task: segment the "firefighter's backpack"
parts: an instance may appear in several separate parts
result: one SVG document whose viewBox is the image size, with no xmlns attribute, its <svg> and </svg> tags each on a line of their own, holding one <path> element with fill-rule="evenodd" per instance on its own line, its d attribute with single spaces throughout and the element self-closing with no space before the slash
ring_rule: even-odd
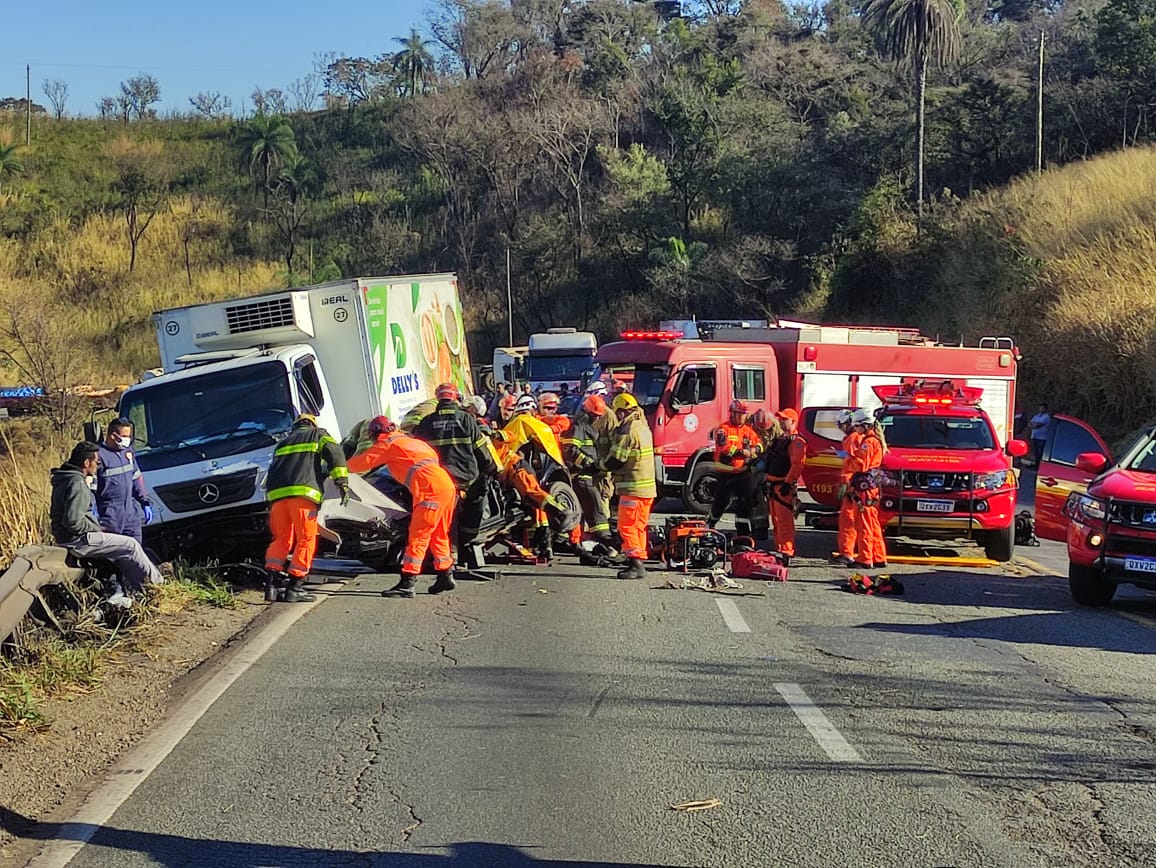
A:
<svg viewBox="0 0 1156 868">
<path fill-rule="evenodd" d="M 735 578 L 759 579 L 784 582 L 788 580 L 789 569 L 786 565 L 786 557 L 778 552 L 741 551 L 732 556 L 731 573 Z"/>
<path fill-rule="evenodd" d="M 1016 545 L 1027 546 L 1040 546 L 1040 541 L 1035 533 L 1035 527 L 1034 518 L 1031 512 L 1024 510 L 1016 514 L 1014 534 Z"/>
</svg>

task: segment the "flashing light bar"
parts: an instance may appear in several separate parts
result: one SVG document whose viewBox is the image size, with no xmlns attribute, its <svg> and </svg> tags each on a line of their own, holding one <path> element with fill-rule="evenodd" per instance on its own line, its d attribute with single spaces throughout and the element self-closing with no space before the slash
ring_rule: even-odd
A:
<svg viewBox="0 0 1156 868">
<path fill-rule="evenodd" d="M 625 340 L 651 340 L 655 341 L 672 340 L 676 340 L 684 337 L 684 332 L 680 331 L 625 331 L 621 333 L 621 338 Z"/>
<path fill-rule="evenodd" d="M 983 392 L 983 388 L 956 385 L 951 379 L 936 383 L 928 383 L 924 381 L 911 382 L 898 385 L 882 385 L 873 387 L 873 391 L 884 404 L 892 405 L 906 403 L 922 406 L 947 406 L 955 404 L 970 405 L 978 405 Z"/>
</svg>

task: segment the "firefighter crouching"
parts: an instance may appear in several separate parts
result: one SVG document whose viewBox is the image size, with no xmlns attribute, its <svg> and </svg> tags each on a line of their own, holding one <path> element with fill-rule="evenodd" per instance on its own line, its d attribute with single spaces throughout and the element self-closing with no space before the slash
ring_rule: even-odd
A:
<svg viewBox="0 0 1156 868">
<path fill-rule="evenodd" d="M 775 414 L 782 433 L 768 444 L 766 461 L 767 487 L 773 535 L 777 550 L 789 558 L 795 556 L 795 511 L 797 496 L 797 484 L 803 470 L 805 454 L 805 442 L 797 431 L 799 417 L 797 411 L 792 408 L 785 408 Z"/>
<path fill-rule="evenodd" d="M 858 409 L 853 413 L 852 426 L 861 436 L 851 467 L 852 472 L 851 485 L 856 502 L 857 555 L 853 566 L 865 569 L 887 566 L 887 557 L 879 515 L 880 490 L 873 475 L 881 466 L 886 447 L 877 421 L 871 413 L 863 409 Z"/>
<path fill-rule="evenodd" d="M 648 521 L 652 505 L 657 495 L 652 435 L 636 397 L 624 391 L 613 398 L 612 407 L 619 422 L 609 455 L 600 462 L 599 468 L 610 471 L 619 497 L 618 528 L 623 544 L 622 553 L 627 559 L 627 567 L 616 575 L 620 579 L 640 579 L 646 576 L 644 561 L 648 555 Z"/>
<path fill-rule="evenodd" d="M 836 424 L 845 436 L 841 444 L 842 464 L 839 478 L 838 497 L 839 503 L 836 562 L 844 566 L 850 566 L 855 562 L 857 554 L 856 505 L 851 487 L 851 481 L 854 471 L 853 466 L 856 460 L 856 454 L 862 435 L 852 427 L 853 414 L 851 410 L 842 410 L 836 418 Z"/>
<path fill-rule="evenodd" d="M 402 561 L 400 581 L 393 587 L 381 592 L 384 597 L 414 598 L 416 578 L 422 572 L 427 550 L 432 558 L 437 581 L 427 590 L 432 595 L 455 589 L 453 574 L 454 560 L 451 553 L 450 530 L 457 499 L 457 488 L 452 478 L 439 464 L 437 452 L 428 443 L 401 432 L 391 420 L 380 415 L 369 422 L 367 432 L 374 442 L 366 449 L 349 459 L 348 470 L 362 475 L 384 464 L 394 479 L 405 485 L 412 495 L 412 512 L 406 549 Z"/>
<path fill-rule="evenodd" d="M 733 500 L 736 517 L 749 516 L 751 503 L 749 491 L 751 477 L 747 469 L 751 461 L 756 458 L 761 450 L 761 438 L 753 427 L 747 423 L 748 406 L 739 399 L 730 404 L 728 422 L 719 426 L 715 433 L 714 462 L 720 466 L 709 517 L 707 523 L 712 529 L 730 508 Z"/>
<path fill-rule="evenodd" d="M 599 463 L 609 455 L 617 425 L 617 419 L 609 410 L 602 394 L 588 391 L 578 413 L 574 415 L 572 427 L 562 438 L 563 456 L 572 473 L 572 479 L 588 532 L 596 542 L 609 546 L 614 542 L 610 530 L 610 497 L 613 492 L 613 485 L 608 474 L 598 470 Z"/>
<path fill-rule="evenodd" d="M 348 503 L 348 472 L 341 446 L 327 431 L 317 425 L 316 416 L 302 413 L 294 423 L 291 431 L 274 450 L 266 482 L 267 499 L 270 503 L 269 523 L 273 539 L 267 548 L 265 566 L 271 576 L 265 598 L 273 600 L 279 587 L 283 589 L 279 598 L 287 602 L 312 602 L 315 596 L 302 591 L 304 582 L 310 571 L 317 541 L 317 517 L 325 477 L 331 478 L 341 491 L 341 503 Z"/>
<path fill-rule="evenodd" d="M 494 436 L 493 447 L 497 457 L 498 475 L 502 484 L 517 491 L 533 517 L 534 529 L 531 545 L 538 557 L 549 562 L 553 557 L 553 547 L 547 510 L 553 509 L 559 516 L 566 513 L 566 509 L 543 488 L 523 453 L 523 449 L 535 443 L 558 464 L 562 465 L 562 457 L 552 430 L 534 415 L 536 404 L 532 396 L 525 395 L 517 401 L 514 414 Z"/>
</svg>

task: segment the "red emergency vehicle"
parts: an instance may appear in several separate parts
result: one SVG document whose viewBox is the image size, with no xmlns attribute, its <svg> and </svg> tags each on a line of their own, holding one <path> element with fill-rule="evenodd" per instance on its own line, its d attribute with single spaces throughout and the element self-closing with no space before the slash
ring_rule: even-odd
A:
<svg viewBox="0 0 1156 868">
<path fill-rule="evenodd" d="M 726 421 L 730 403 L 739 398 L 754 410 L 792 408 L 800 411 L 808 451 L 802 483 L 813 501 L 834 508 L 840 459 L 836 453 L 841 436 L 834 423 L 840 407 L 859 406 L 872 410 L 882 405 L 873 387 L 922 380 L 946 380 L 983 390 L 983 405 L 992 423 L 997 442 L 1006 443 L 1012 427 L 1017 353 L 1010 338 L 984 338 L 977 347 L 944 346 L 910 329 L 831 326 L 781 322 L 777 328 L 714 328 L 709 338 L 688 339 L 678 330 L 625 332 L 622 341 L 602 345 L 596 357 L 601 378 L 625 381 L 643 406 L 654 434 L 657 480 L 667 494 L 680 494 L 689 508 L 706 514 L 714 481 L 711 464 L 714 428 Z"/>
</svg>

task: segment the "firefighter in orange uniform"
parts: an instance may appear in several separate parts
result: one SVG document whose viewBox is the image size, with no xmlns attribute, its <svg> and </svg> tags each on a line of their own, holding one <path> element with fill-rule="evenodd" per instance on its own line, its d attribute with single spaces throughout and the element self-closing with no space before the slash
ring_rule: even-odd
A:
<svg viewBox="0 0 1156 868">
<path fill-rule="evenodd" d="M 769 497 L 772 528 L 777 550 L 789 558 L 795 556 L 795 508 L 797 497 L 797 485 L 803 471 L 806 445 L 804 439 L 797 432 L 799 417 L 798 412 L 790 407 L 779 411 L 775 414 L 781 429 L 781 434 L 772 440 L 767 449 L 766 465 L 767 469 L 767 488 Z"/>
<path fill-rule="evenodd" d="M 404 484 L 412 496 L 412 513 L 406 550 L 403 557 L 400 580 L 394 587 L 382 592 L 382 596 L 408 598 L 414 597 L 417 576 L 421 574 L 427 551 L 431 554 L 437 576 L 428 593 L 438 594 L 455 588 L 450 540 L 450 529 L 457 498 L 457 486 L 445 469 L 440 466 L 437 452 L 428 443 L 404 433 L 387 417 L 379 416 L 370 421 L 367 432 L 373 439 L 372 445 L 349 460 L 348 467 L 351 472 L 365 473 L 384 465 L 395 480 Z"/>
<path fill-rule="evenodd" d="M 838 496 L 839 503 L 836 562 L 849 567 L 856 559 L 856 503 L 852 496 L 851 479 L 854 472 L 852 468 L 862 435 L 852 427 L 852 410 L 842 410 L 835 421 L 844 436 L 841 446 L 842 462 L 839 479 Z"/>
<path fill-rule="evenodd" d="M 856 503 L 857 556 L 853 565 L 858 568 L 869 569 L 887 566 L 887 558 L 878 507 L 880 492 L 871 475 L 881 466 L 886 449 L 877 421 L 869 411 L 857 409 L 852 416 L 852 426 L 861 436 L 851 467 L 853 473 L 851 484 Z"/>
<path fill-rule="evenodd" d="M 728 422 L 719 426 L 715 434 L 714 462 L 722 466 L 718 475 L 708 523 L 713 528 L 735 500 L 736 517 L 749 514 L 750 500 L 748 493 L 750 475 L 743 470 L 761 451 L 761 436 L 747 421 L 748 406 L 739 399 L 730 404 Z"/>
<path fill-rule="evenodd" d="M 560 399 L 558 395 L 552 392 L 544 392 L 539 397 L 537 418 L 552 429 L 560 450 L 563 438 L 571 428 L 571 419 L 567 416 L 559 414 Z"/>
</svg>

